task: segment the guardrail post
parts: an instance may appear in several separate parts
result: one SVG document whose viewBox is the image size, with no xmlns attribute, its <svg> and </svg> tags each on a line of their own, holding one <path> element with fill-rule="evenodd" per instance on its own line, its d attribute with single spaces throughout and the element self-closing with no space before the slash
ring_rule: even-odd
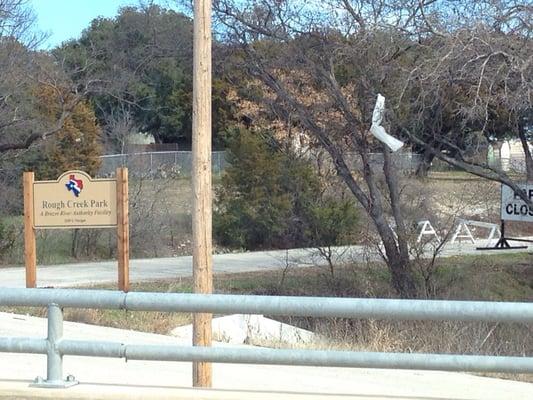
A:
<svg viewBox="0 0 533 400">
<path fill-rule="evenodd" d="M 70 374 L 65 381 L 62 377 L 63 372 L 62 363 L 62 355 L 58 349 L 58 343 L 62 340 L 63 332 L 63 316 L 61 308 L 56 304 L 53 303 L 48 305 L 48 315 L 47 360 L 47 377 L 45 381 L 41 377 L 37 377 L 34 382 L 29 386 L 36 387 L 59 388 L 66 388 L 77 384 L 78 382 Z"/>
</svg>

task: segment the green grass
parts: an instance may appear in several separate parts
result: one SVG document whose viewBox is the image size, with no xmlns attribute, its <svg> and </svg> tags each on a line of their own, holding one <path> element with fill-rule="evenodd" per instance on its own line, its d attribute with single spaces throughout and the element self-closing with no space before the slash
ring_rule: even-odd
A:
<svg viewBox="0 0 533 400">
<path fill-rule="evenodd" d="M 441 288 L 441 297 L 448 298 L 474 300 L 507 301 L 533 301 L 533 255 L 526 253 L 515 253 L 513 254 L 506 254 L 452 257 L 439 260 L 442 265 L 438 272 L 437 281 Z"/>
</svg>

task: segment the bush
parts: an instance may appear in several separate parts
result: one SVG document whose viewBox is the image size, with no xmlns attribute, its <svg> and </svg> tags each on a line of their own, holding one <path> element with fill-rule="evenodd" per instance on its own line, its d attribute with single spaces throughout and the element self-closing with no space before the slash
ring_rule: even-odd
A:
<svg viewBox="0 0 533 400">
<path fill-rule="evenodd" d="M 78 102 L 64 120 L 60 129 L 48 140 L 42 143 L 42 147 L 36 149 L 32 156 L 28 157 L 27 161 L 29 169 L 35 171 L 37 179 L 57 179 L 63 172 L 74 169 L 79 169 L 84 171 L 92 177 L 96 176 L 99 170 L 101 162 L 100 156 L 102 149 L 100 142 L 102 132 L 96 121 L 94 111 L 88 102 Z M 60 90 L 55 90 L 49 87 L 42 86 L 37 89 L 35 94 L 39 102 L 39 110 L 42 115 L 52 126 L 58 123 L 58 115 L 62 115 L 62 103 L 71 99 L 72 95 L 66 89 Z"/>
<path fill-rule="evenodd" d="M 358 220 L 357 210 L 352 202 L 348 200 L 338 200 L 326 198 L 319 204 L 314 206 L 309 209 L 308 224 L 308 236 L 312 246 L 326 246 L 343 245 L 353 243 L 354 235 L 357 228 Z"/>
<path fill-rule="evenodd" d="M 229 164 L 223 176 L 217 195 L 214 217 L 214 234 L 220 245 L 251 250 L 269 248 L 281 248 L 343 244 L 355 229 L 358 221 L 356 208 L 352 202 L 339 200 L 326 196 L 319 178 L 310 162 L 288 151 L 284 151 L 268 132 L 255 133 L 244 129 L 236 129 L 229 133 L 227 159 Z"/>
<path fill-rule="evenodd" d="M 16 240 L 16 228 L 12 225 L 10 225 L 4 222 L 0 216 L 0 259 L 1 259 L 12 250 L 14 244 Z"/>
</svg>

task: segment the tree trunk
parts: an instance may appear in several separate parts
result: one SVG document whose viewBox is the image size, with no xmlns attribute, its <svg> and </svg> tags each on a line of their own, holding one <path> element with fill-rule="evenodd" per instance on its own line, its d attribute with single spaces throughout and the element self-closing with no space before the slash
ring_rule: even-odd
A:
<svg viewBox="0 0 533 400">
<path fill-rule="evenodd" d="M 73 231 L 71 245 L 71 257 L 74 258 L 78 258 L 79 240 L 79 236 L 80 230 L 76 227 Z"/>
<path fill-rule="evenodd" d="M 422 178 L 428 177 L 428 173 L 431 166 L 431 164 L 435 156 L 434 155 L 431 151 L 427 150 L 425 150 L 422 156 L 421 162 L 420 163 L 417 168 L 415 173 L 417 177 Z"/>
<path fill-rule="evenodd" d="M 387 255 L 387 262 L 391 273 L 392 285 L 401 296 L 410 298 L 417 297 L 418 291 L 412 273 L 409 254 L 408 237 L 405 224 L 404 214 L 402 211 L 399 181 L 397 170 L 394 166 L 392 160 L 392 156 L 386 148 L 383 152 L 384 159 L 383 170 L 389 193 L 390 204 L 392 213 L 396 226 L 396 237 L 389 223 L 385 226 L 392 232 L 392 243 L 391 253 L 398 253 Z M 387 235 L 387 241 L 391 240 L 389 235 Z"/>
<path fill-rule="evenodd" d="M 527 182 L 533 182 L 533 162 L 532 155 L 530 149 L 529 144 L 526 137 L 525 130 L 523 125 L 519 125 L 518 130 L 519 137 L 523 148 L 524 152 L 526 171 Z"/>
<path fill-rule="evenodd" d="M 405 259 L 402 256 L 398 259 L 388 259 L 387 263 L 391 272 L 391 283 L 394 289 L 399 293 L 402 298 L 416 298 L 418 294 L 417 288 L 413 278 L 413 274 L 410 265 L 409 259 Z"/>
<path fill-rule="evenodd" d="M 386 260 L 387 265 L 391 273 L 391 285 L 402 298 L 417 298 L 417 289 L 412 272 L 408 253 L 400 251 L 394 233 L 392 229 L 385 220 L 382 213 L 369 212 L 377 229 L 385 250 Z M 407 249 L 407 245 L 401 247 Z"/>
<path fill-rule="evenodd" d="M 416 298 L 418 292 L 413 278 L 413 274 L 411 270 L 411 265 L 408 254 L 403 254 L 399 251 L 391 228 L 387 226 L 390 233 L 385 233 L 378 228 L 380 232 L 381 239 L 385 248 L 385 253 L 387 257 L 386 261 L 391 273 L 391 285 L 402 298 L 407 298 L 409 299 Z"/>
</svg>

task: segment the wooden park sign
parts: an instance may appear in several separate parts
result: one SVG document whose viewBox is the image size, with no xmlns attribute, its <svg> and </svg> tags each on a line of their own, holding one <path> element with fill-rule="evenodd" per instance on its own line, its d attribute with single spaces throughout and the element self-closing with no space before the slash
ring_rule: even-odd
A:
<svg viewBox="0 0 533 400">
<path fill-rule="evenodd" d="M 101 228 L 117 228 L 118 257 L 118 289 L 125 291 L 129 291 L 129 226 L 128 203 L 128 174 L 126 168 L 117 168 L 116 173 L 116 179 L 93 179 L 85 172 L 76 170 L 64 172 L 57 180 L 45 181 L 34 181 L 34 172 L 25 172 L 23 177 L 24 195 L 25 254 L 26 276 L 26 287 L 36 287 L 36 252 L 35 229 Z"/>
</svg>

